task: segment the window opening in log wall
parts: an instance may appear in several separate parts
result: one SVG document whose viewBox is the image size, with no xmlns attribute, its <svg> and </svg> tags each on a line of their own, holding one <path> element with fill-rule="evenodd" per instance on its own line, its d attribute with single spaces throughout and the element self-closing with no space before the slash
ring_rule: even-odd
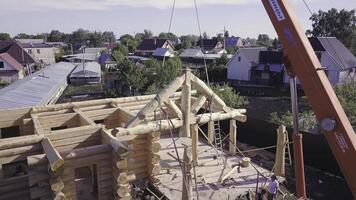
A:
<svg viewBox="0 0 356 200">
<path fill-rule="evenodd" d="M 7 138 L 16 137 L 20 136 L 20 131 L 19 126 L 11 126 L 13 127 L 9 127 L 1 128 L 0 131 L 0 139 Z"/>
<path fill-rule="evenodd" d="M 77 198 L 77 200 L 97 200 L 98 198 L 98 192 L 97 173 L 97 169 L 96 165 L 91 165 L 93 166 L 88 166 L 77 168 L 75 170 L 75 183 Z"/>
<path fill-rule="evenodd" d="M 21 160 L 23 161 L 18 161 L 5 164 L 2 165 L 3 173 L 3 177 L 6 178 L 10 178 L 24 175 L 28 174 L 28 165 L 27 160 Z"/>
</svg>

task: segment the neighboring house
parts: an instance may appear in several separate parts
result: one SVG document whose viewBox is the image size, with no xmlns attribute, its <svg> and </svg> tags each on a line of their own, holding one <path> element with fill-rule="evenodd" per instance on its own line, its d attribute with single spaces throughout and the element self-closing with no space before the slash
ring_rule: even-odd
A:
<svg viewBox="0 0 356 200">
<path fill-rule="evenodd" d="M 313 37 L 309 39 L 309 40 L 320 61 L 322 66 L 325 68 L 325 71 L 332 85 L 335 85 L 343 81 L 356 81 L 356 58 L 337 38 L 333 37 Z"/>
<path fill-rule="evenodd" d="M 242 82 L 248 82 L 250 81 L 251 69 L 259 63 L 259 57 L 260 51 L 266 50 L 267 49 L 263 47 L 259 47 L 257 48 L 240 48 L 229 61 L 227 64 L 227 79 L 231 82 L 239 81 Z"/>
<path fill-rule="evenodd" d="M 191 48 L 189 49 L 185 49 L 179 56 L 184 64 L 188 65 L 192 68 L 202 68 L 205 66 L 205 62 L 207 64 L 209 64 L 215 60 L 216 58 L 220 58 L 222 56 L 218 54 L 204 54 L 201 49 L 195 49 Z"/>
<path fill-rule="evenodd" d="M 158 48 L 153 52 L 153 56 L 159 59 L 163 59 L 164 57 L 168 58 L 166 57 L 170 57 L 170 58 L 175 56 L 174 53 L 174 51 L 168 48 Z"/>
<path fill-rule="evenodd" d="M 107 69 L 116 68 L 117 66 L 117 62 L 113 59 L 111 54 L 109 53 L 102 53 L 98 59 L 98 63 L 104 68 Z"/>
<path fill-rule="evenodd" d="M 267 51 L 266 49 L 256 48 L 240 48 L 228 63 L 227 66 L 227 76 L 229 81 L 234 84 L 249 83 L 265 85 L 279 85 L 283 84 L 287 85 L 289 82 L 289 77 L 284 69 L 282 52 L 278 51 Z M 343 81 L 356 81 L 356 59 L 353 55 L 340 41 L 334 38 L 317 37 L 319 38 L 308 38 L 331 84 L 334 86 Z"/>
<path fill-rule="evenodd" d="M 9 83 L 11 83 L 19 79 L 21 79 L 23 78 L 25 74 L 24 67 L 12 57 L 7 53 L 1 53 L 0 56 L 0 79 Z"/>
<path fill-rule="evenodd" d="M 24 67 L 29 66 L 31 69 L 35 64 L 36 66 L 36 62 L 35 60 L 18 42 L 14 41 L 0 41 L 0 53 L 7 53 Z"/>
<path fill-rule="evenodd" d="M 15 41 L 17 41 L 19 43 L 30 43 L 37 44 L 41 44 L 45 43 L 45 40 L 43 39 L 15 39 Z"/>
<path fill-rule="evenodd" d="M 70 83 L 76 85 L 91 84 L 100 83 L 101 81 L 101 67 L 99 63 L 95 62 L 85 62 L 87 63 L 78 64 L 71 74 L 70 75 Z"/>
<path fill-rule="evenodd" d="M 145 61 L 148 61 L 152 59 L 144 57 L 138 56 L 126 56 L 126 58 L 135 63 L 136 66 L 142 68 L 145 66 Z"/>
<path fill-rule="evenodd" d="M 46 65 L 51 65 L 55 63 L 55 52 L 54 47 L 48 44 L 42 43 L 20 43 L 20 44 L 27 52 L 29 54 L 35 59 L 37 63 L 40 63 Z"/>
<path fill-rule="evenodd" d="M 67 86 L 67 79 L 70 72 L 74 69 L 75 65 L 71 63 L 60 62 L 53 65 L 48 66 L 32 74 L 5 87 L 0 90 L 0 109 L 18 108 L 38 106 L 44 106 L 50 104 L 54 104 L 58 99 Z"/>
<path fill-rule="evenodd" d="M 231 36 L 233 37 L 229 37 L 225 38 L 225 48 L 238 47 L 243 47 L 244 45 L 244 43 L 242 39 L 243 38 L 237 37 Z"/>
<path fill-rule="evenodd" d="M 215 38 L 213 39 L 205 39 L 199 40 L 197 44 L 198 44 L 198 46 L 202 49 L 203 53 L 208 53 L 215 49 L 221 49 L 223 48 L 223 44 L 220 42 Z"/>
<path fill-rule="evenodd" d="M 174 48 L 172 44 L 169 40 L 165 39 L 162 39 L 155 38 L 151 39 L 144 39 L 141 43 L 137 48 L 135 52 L 136 55 L 141 56 L 149 56 L 153 55 L 153 54 L 157 48 L 165 48 L 170 50 L 168 51 L 174 51 Z"/>
</svg>

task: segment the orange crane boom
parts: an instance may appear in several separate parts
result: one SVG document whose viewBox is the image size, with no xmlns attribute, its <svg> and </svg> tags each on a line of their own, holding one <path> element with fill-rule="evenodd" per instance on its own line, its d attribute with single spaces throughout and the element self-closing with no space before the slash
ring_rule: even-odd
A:
<svg viewBox="0 0 356 200">
<path fill-rule="evenodd" d="M 283 53 L 288 59 L 290 66 L 290 71 L 297 76 L 317 118 L 321 125 L 324 134 L 332 151 L 355 198 L 356 198 L 356 135 L 322 67 L 310 43 L 292 10 L 287 0 L 261 0 L 264 6 L 283 46 Z"/>
</svg>

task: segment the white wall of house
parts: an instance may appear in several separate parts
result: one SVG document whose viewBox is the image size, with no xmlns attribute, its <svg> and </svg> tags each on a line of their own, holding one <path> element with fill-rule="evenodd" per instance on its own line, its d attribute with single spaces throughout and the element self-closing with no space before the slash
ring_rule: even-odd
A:
<svg viewBox="0 0 356 200">
<path fill-rule="evenodd" d="M 4 67 L 2 68 L 0 68 L 0 71 L 10 71 L 17 70 L 15 69 L 8 63 L 2 59 L 0 57 L 0 62 L 4 63 Z"/>
<path fill-rule="evenodd" d="M 41 61 L 45 64 L 50 65 L 55 63 L 55 57 L 54 48 L 52 47 L 48 48 L 25 48 L 25 49 L 30 55 L 34 57 L 34 58 L 37 62 L 41 62 Z"/>
<path fill-rule="evenodd" d="M 22 79 L 24 76 L 24 71 L 23 69 L 19 71 L 18 71 L 14 68 L 8 63 L 4 60 L 0 58 L 0 63 L 1 61 L 4 65 L 4 67 L 2 68 L 0 68 L 0 78 L 2 80 L 10 83 L 19 79 Z M 10 73 L 1 73 L 2 72 L 12 72 Z"/>
<path fill-rule="evenodd" d="M 249 60 L 239 52 L 237 52 L 236 56 L 233 56 L 227 65 L 227 76 L 228 80 L 235 80 L 248 81 L 250 76 L 250 74 L 251 64 Z"/>
</svg>

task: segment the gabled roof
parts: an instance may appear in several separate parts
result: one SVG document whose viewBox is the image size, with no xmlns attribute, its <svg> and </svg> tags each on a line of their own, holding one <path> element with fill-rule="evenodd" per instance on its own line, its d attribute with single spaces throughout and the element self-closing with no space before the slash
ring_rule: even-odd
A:
<svg viewBox="0 0 356 200">
<path fill-rule="evenodd" d="M 45 105 L 50 102 L 54 99 L 58 97 L 58 93 L 61 89 L 67 85 L 67 77 L 73 69 L 74 69 L 75 65 L 71 63 L 61 62 L 46 67 L 34 73 L 30 76 L 26 76 L 24 79 L 18 80 L 11 84 L 1 89 L 0 90 L 0 109 L 16 108 L 25 107 L 29 107 L 41 105 Z"/>
<path fill-rule="evenodd" d="M 239 37 L 229 37 L 225 39 L 225 46 L 226 48 L 230 47 L 234 47 L 238 45 L 238 42 L 242 39 Z"/>
<path fill-rule="evenodd" d="M 164 56 L 169 57 L 174 57 L 174 53 L 171 49 L 167 48 L 158 48 L 154 51 L 153 56 L 164 57 Z"/>
<path fill-rule="evenodd" d="M 137 50 L 142 51 L 153 51 L 157 49 L 158 48 L 162 48 L 164 44 L 168 41 L 170 44 L 169 40 L 165 39 L 153 38 L 155 39 L 144 39 L 141 43 L 137 48 Z"/>
<path fill-rule="evenodd" d="M 191 57 L 203 57 L 204 55 L 202 51 L 200 50 L 202 49 L 195 49 L 191 48 L 189 49 L 185 49 L 180 55 L 180 57 L 184 58 Z"/>
<path fill-rule="evenodd" d="M 264 47 L 257 47 L 253 48 L 241 48 L 237 51 L 235 55 L 237 55 L 239 53 L 246 57 L 247 60 L 251 63 L 258 64 L 259 62 L 259 56 L 260 52 L 266 50 L 266 48 Z"/>
<path fill-rule="evenodd" d="M 7 53 L 15 59 L 15 60 L 23 65 L 36 63 L 36 62 L 31 56 L 15 41 L 0 41 L 0 53 Z"/>
<path fill-rule="evenodd" d="M 309 40 L 315 52 L 326 52 L 327 54 L 335 63 L 341 70 L 344 70 L 352 68 L 356 68 L 356 58 L 336 37 L 311 37 L 313 38 L 309 38 Z"/>
<path fill-rule="evenodd" d="M 280 51 L 260 51 L 259 60 L 260 58 L 260 64 L 283 64 L 283 53 Z"/>
<path fill-rule="evenodd" d="M 45 43 L 20 43 L 20 44 L 22 47 L 27 49 L 28 48 L 54 48 L 50 45 Z"/>
<path fill-rule="evenodd" d="M 219 42 L 216 38 L 212 39 L 203 39 L 199 40 L 197 44 L 205 51 L 209 51 L 215 48 Z"/>
<path fill-rule="evenodd" d="M 0 59 L 4 60 L 6 62 L 14 68 L 15 70 L 19 71 L 23 70 L 23 65 L 22 67 L 21 63 L 17 62 L 14 58 L 7 53 L 1 53 L 0 55 Z"/>
<path fill-rule="evenodd" d="M 83 69 L 83 64 L 80 64 L 76 66 L 76 67 L 71 74 L 70 77 L 85 77 L 100 76 L 101 74 L 101 66 L 96 62 L 87 62 L 84 64 L 84 68 Z"/>
</svg>

